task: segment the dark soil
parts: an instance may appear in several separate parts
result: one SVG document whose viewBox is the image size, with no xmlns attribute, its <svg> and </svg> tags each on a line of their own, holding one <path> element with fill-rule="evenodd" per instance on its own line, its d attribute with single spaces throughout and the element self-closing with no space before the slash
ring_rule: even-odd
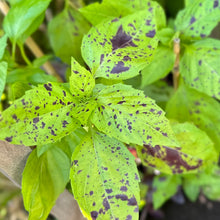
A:
<svg viewBox="0 0 220 220">
<path fill-rule="evenodd" d="M 181 205 L 182 204 L 178 204 L 171 201 L 169 201 L 163 206 L 162 210 L 164 217 L 160 216 L 155 217 L 155 216 L 148 215 L 147 220 L 220 220 L 220 202 L 204 201 L 206 202 L 201 203 L 201 201 L 196 201 L 198 202 L 193 203 L 189 201 L 185 201 L 185 203 Z"/>
</svg>

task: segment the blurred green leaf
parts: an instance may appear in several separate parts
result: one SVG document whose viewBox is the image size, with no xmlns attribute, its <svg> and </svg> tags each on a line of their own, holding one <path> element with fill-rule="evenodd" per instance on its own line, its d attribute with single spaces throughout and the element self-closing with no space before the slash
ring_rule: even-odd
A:
<svg viewBox="0 0 220 220">
<path fill-rule="evenodd" d="M 177 192 L 178 188 L 181 184 L 181 179 L 180 175 L 166 175 L 162 174 L 158 176 L 156 176 L 154 177 L 153 182 L 153 191 L 154 189 L 153 196 L 153 203 L 154 209 L 158 209 L 171 197 Z"/>
<path fill-rule="evenodd" d="M 81 52 L 80 48 L 83 35 L 87 33 L 90 28 L 89 24 L 79 12 L 74 9 L 70 8 L 68 8 L 64 10 L 50 21 L 48 28 L 49 40 L 50 38 L 51 45 L 56 55 L 57 56 L 61 58 L 65 63 L 70 64 L 71 62 L 71 56 L 73 56 L 80 64 L 84 63 L 82 58 L 81 56 Z"/>
<path fill-rule="evenodd" d="M 29 220 L 35 220 L 37 219 L 46 220 L 51 210 L 60 194 L 64 191 L 66 185 L 69 179 L 70 160 L 66 154 L 55 144 L 51 148 L 38 158 L 36 149 L 32 151 L 32 152 L 28 158 L 23 174 L 22 183 L 22 192 L 24 203 L 25 208 L 29 213 Z"/>
<path fill-rule="evenodd" d="M 7 40 L 8 38 L 6 34 L 0 38 L 0 60 L 1 60 L 4 54 L 6 46 L 7 46 Z"/>
<path fill-rule="evenodd" d="M 4 90 L 6 81 L 7 73 L 8 64 L 6 62 L 2 61 L 1 63 L 0 61 L 0 103 L 1 101 L 1 97 Z"/>
<path fill-rule="evenodd" d="M 158 46 L 156 50 L 156 52 L 151 63 L 144 68 L 141 72 L 142 76 L 142 81 L 141 86 L 142 88 L 162 78 L 163 78 L 173 69 L 175 61 L 175 55 L 172 49 L 167 47 L 162 46 Z"/>
</svg>

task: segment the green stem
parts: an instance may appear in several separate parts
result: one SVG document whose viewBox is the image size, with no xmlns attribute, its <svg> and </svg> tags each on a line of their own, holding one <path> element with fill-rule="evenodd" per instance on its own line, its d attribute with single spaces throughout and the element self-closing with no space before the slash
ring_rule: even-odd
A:
<svg viewBox="0 0 220 220">
<path fill-rule="evenodd" d="M 22 57 L 27 64 L 27 65 L 31 66 L 32 65 L 31 62 L 26 55 L 24 50 L 24 46 L 23 45 L 19 45 L 19 46 L 21 53 Z"/>
<path fill-rule="evenodd" d="M 67 9 L 69 4 L 69 0 L 65 0 L 65 4 L 64 9 L 65 11 Z"/>
<path fill-rule="evenodd" d="M 12 60 L 15 61 L 16 45 L 16 42 L 14 40 L 12 43 Z"/>
</svg>

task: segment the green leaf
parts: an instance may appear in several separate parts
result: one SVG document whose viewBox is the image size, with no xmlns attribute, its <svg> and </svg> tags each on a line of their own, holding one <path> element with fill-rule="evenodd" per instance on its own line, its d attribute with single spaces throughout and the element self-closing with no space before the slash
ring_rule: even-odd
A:
<svg viewBox="0 0 220 220">
<path fill-rule="evenodd" d="M 36 22 L 38 26 L 39 25 L 39 21 L 42 21 L 43 12 L 45 11 L 48 6 L 50 2 L 50 0 L 22 0 L 24 1 L 20 1 L 15 4 L 13 4 L 7 15 L 4 20 L 3 24 L 4 30 L 10 39 L 14 42 L 15 42 L 20 39 L 22 41 L 33 32 L 36 28 Z M 25 34 L 26 30 L 28 32 Z"/>
<path fill-rule="evenodd" d="M 175 21 L 175 26 L 177 31 L 181 31 L 179 32 L 184 35 L 185 38 L 194 39 L 200 39 L 208 36 L 218 23 L 220 20 L 220 5 L 218 0 L 197 0 L 192 4 L 188 5 L 185 9 L 179 12 Z"/>
<path fill-rule="evenodd" d="M 174 95 L 170 100 L 167 105 L 166 111 L 167 113 L 167 117 L 171 118 L 176 119 L 181 122 L 191 121 L 202 130 L 206 132 L 212 139 L 217 150 L 220 151 L 220 117 L 219 113 L 220 105 L 217 101 L 210 97 L 193 89 L 189 88 L 183 84 L 182 84 Z"/>
<path fill-rule="evenodd" d="M 36 67 L 40 67 L 49 60 L 55 57 L 51 54 L 47 54 L 49 55 L 45 55 L 41 57 L 37 58 L 33 61 L 33 66 Z"/>
<path fill-rule="evenodd" d="M 220 190 L 219 186 L 220 182 L 220 168 L 217 166 L 210 171 L 211 172 L 206 172 L 200 173 L 196 175 L 188 175 L 184 176 L 183 185 L 183 187 L 184 191 L 189 199 L 194 202 L 198 197 L 199 192 L 202 191 L 203 193 L 208 199 L 213 200 L 219 200 L 220 198 Z"/>
<path fill-rule="evenodd" d="M 159 176 L 155 176 L 153 180 L 153 190 L 154 188 L 153 197 L 153 203 L 154 209 L 158 209 L 171 197 L 176 194 L 179 185 L 180 187 L 181 183 L 181 177 L 178 175 L 165 175 L 163 174 Z"/>
<path fill-rule="evenodd" d="M 79 115 L 79 119 L 82 111 L 83 104 L 79 105 L 68 90 L 63 86 L 57 83 L 49 83 L 47 84 L 41 85 L 33 89 L 26 92 L 25 96 L 17 100 L 7 109 L 3 112 L 0 118 L 0 139 L 3 139 L 14 144 L 23 144 L 27 146 L 46 144 L 56 141 L 74 131 L 80 124 L 78 120 L 74 118 L 73 113 L 78 119 L 77 115 Z"/>
<path fill-rule="evenodd" d="M 145 94 L 156 101 L 156 104 L 160 106 L 163 109 L 165 109 L 165 107 L 168 101 L 171 97 L 173 95 L 174 91 L 173 87 L 170 86 L 165 82 L 161 80 L 160 80 L 152 84 L 147 86 L 143 89 Z"/>
<path fill-rule="evenodd" d="M 113 19 L 116 17 L 123 17 L 136 12 L 139 11 L 146 9 L 150 6 L 156 7 L 155 16 L 157 20 L 157 24 L 158 28 L 160 28 L 166 26 L 166 18 L 163 10 L 161 6 L 155 2 L 153 2 L 150 0 L 140 0 L 142 1 L 136 0 L 119 0 L 121 1 L 113 0 L 103 0 L 101 4 L 96 2 L 80 9 L 80 11 L 87 19 L 89 21 L 95 26 L 101 22 L 108 19 Z"/>
<path fill-rule="evenodd" d="M 220 99 L 220 64 L 219 60 L 220 54 L 220 40 L 217 40 L 208 38 L 194 43 L 186 46 L 185 51 L 180 63 L 180 71 L 186 84 L 196 89 L 201 92 L 203 92 L 210 96 Z"/>
<path fill-rule="evenodd" d="M 95 81 L 91 73 L 83 67 L 72 57 L 71 68 L 71 74 L 69 82 L 70 82 L 70 89 L 71 93 L 80 98 L 85 97 L 89 97 L 91 94 L 95 85 Z"/>
<path fill-rule="evenodd" d="M 22 192 L 24 203 L 25 208 L 29 213 L 29 220 L 35 220 L 37 219 L 46 220 L 51 210 L 60 194 L 64 191 L 65 187 L 69 180 L 70 160 L 64 152 L 58 147 L 54 144 L 55 145 L 38 158 L 36 149 L 32 152 L 28 158 L 23 174 L 22 183 Z"/>
<path fill-rule="evenodd" d="M 194 3 L 196 0 L 184 0 L 185 4 L 186 7 Z"/>
<path fill-rule="evenodd" d="M 8 97 L 9 95 L 9 100 L 14 101 L 19 98 L 20 98 L 25 95 L 25 93 L 26 91 L 31 89 L 32 88 L 29 84 L 28 86 L 28 83 L 24 83 L 19 81 L 17 82 L 15 82 L 10 88 L 9 93 Z"/>
<path fill-rule="evenodd" d="M 69 135 L 64 137 L 60 140 L 59 140 L 54 144 L 64 151 L 65 152 L 67 156 L 71 159 L 72 154 L 77 146 L 78 146 L 80 142 L 84 137 L 86 134 L 86 130 L 81 127 L 80 127 L 75 130 L 75 131 L 70 133 Z M 53 144 L 48 144 L 46 145 L 38 145 L 37 148 L 37 156 L 39 157 L 45 152 L 49 149 L 55 145 Z"/>
<path fill-rule="evenodd" d="M 6 62 L 2 61 L 1 63 L 0 61 L 0 100 L 1 102 L 1 97 L 4 90 L 6 81 L 7 73 L 8 64 Z"/>
<path fill-rule="evenodd" d="M 72 165 L 70 176 L 73 193 L 84 215 L 89 219 L 105 220 L 112 219 L 138 219 L 139 212 L 138 207 L 140 201 L 139 184 L 138 186 L 139 178 L 138 173 L 134 159 L 132 155 L 122 143 L 101 133 L 93 131 L 93 134 L 88 134 L 74 152 L 72 158 L 73 167 Z"/>
<path fill-rule="evenodd" d="M 70 64 L 71 62 L 71 56 L 72 56 L 81 64 L 83 64 L 83 60 L 82 60 L 80 47 L 81 45 L 83 35 L 87 33 L 90 28 L 90 27 L 89 23 L 85 20 L 79 12 L 74 9 L 70 8 L 67 8 L 67 9 L 63 11 L 51 20 L 48 27 L 49 38 L 51 43 L 51 45 L 56 55 L 57 56 L 61 58 L 64 62 Z"/>
<path fill-rule="evenodd" d="M 213 142 L 210 139 L 205 133 L 196 127 L 192 124 L 188 123 L 181 124 L 175 123 L 172 127 L 177 139 L 180 143 L 180 147 L 170 147 L 163 145 L 157 145 L 153 147 L 149 145 L 137 146 L 137 151 L 138 155 L 141 159 L 143 164 L 147 166 L 151 166 L 156 168 L 162 172 L 169 174 L 196 172 L 200 170 L 204 169 L 216 163 L 218 155 L 214 148 Z"/>
<path fill-rule="evenodd" d="M 92 114 L 90 119 L 93 124 L 101 131 L 108 135 L 128 144 L 130 143 L 142 145 L 145 144 L 158 145 L 156 144 L 167 145 L 172 145 L 176 146 L 175 138 L 173 137 L 173 133 L 170 127 L 169 122 L 166 118 L 164 112 L 157 106 L 153 100 L 145 96 L 142 91 L 134 89 L 130 86 L 121 84 L 116 84 L 111 86 L 97 85 L 94 91 L 94 95 L 97 100 L 97 106 L 95 110 Z"/>
<path fill-rule="evenodd" d="M 175 37 L 175 33 L 173 29 L 173 28 L 166 27 L 168 28 L 164 28 L 158 31 L 157 34 L 157 35 L 159 39 L 162 44 L 169 47 L 173 47 L 173 37 Z"/>
<path fill-rule="evenodd" d="M 174 67 L 175 59 L 175 55 L 171 49 L 167 47 L 161 46 L 159 46 L 156 50 L 154 57 L 151 63 L 147 66 L 141 71 L 142 75 L 142 88 L 147 85 L 151 84 L 156 81 L 160 79 L 165 77 L 172 69 Z"/>
<path fill-rule="evenodd" d="M 137 75 L 143 68 L 151 62 L 158 41 L 156 37 L 156 23 L 154 15 L 155 8 L 149 7 L 150 8 L 120 19 L 117 18 L 110 21 L 101 23 L 95 27 L 91 28 L 88 34 L 83 38 L 82 47 L 82 55 L 85 61 L 90 68 L 95 77 L 102 77 L 112 79 L 127 79 Z"/>
<path fill-rule="evenodd" d="M 5 51 L 5 49 L 7 45 L 7 39 L 8 39 L 7 35 L 4 35 L 4 36 L 0 38 L 0 61 L 2 59 Z"/>
</svg>

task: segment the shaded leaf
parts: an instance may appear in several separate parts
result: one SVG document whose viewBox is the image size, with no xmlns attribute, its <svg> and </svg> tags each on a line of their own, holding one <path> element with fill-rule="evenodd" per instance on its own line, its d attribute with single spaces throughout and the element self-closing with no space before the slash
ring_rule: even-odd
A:
<svg viewBox="0 0 220 220">
<path fill-rule="evenodd" d="M 220 54 L 220 40 L 211 39 L 205 39 L 186 46 L 185 51 L 180 63 L 180 71 L 186 84 L 200 91 L 205 93 L 210 96 L 220 99 L 220 64 L 219 60 Z"/>
<path fill-rule="evenodd" d="M 210 166 L 216 163 L 218 155 L 214 148 L 213 142 L 210 139 L 205 133 L 196 127 L 192 124 L 188 123 L 179 124 L 175 122 L 172 126 L 173 130 L 175 133 L 176 137 L 180 144 L 180 147 L 170 147 L 162 145 L 157 145 L 153 148 L 151 145 L 137 146 L 137 150 L 138 156 L 142 159 L 142 163 L 147 166 L 151 166 L 165 173 L 171 174 L 191 172 L 197 172 Z"/>
<path fill-rule="evenodd" d="M 8 39 L 7 35 L 5 35 L 1 37 L 0 40 L 0 60 L 1 60 L 4 54 L 6 46 L 7 46 L 7 39 Z"/>
<path fill-rule="evenodd" d="M 77 97 L 82 98 L 89 97 L 91 94 L 95 85 L 95 81 L 91 73 L 83 67 L 72 57 L 71 68 L 70 84 L 70 89 L 71 93 L 75 95 Z"/>
<path fill-rule="evenodd" d="M 102 77 L 112 79 L 127 79 L 137 75 L 141 69 L 151 62 L 157 43 L 155 22 L 154 13 L 155 8 L 149 7 L 148 9 L 125 17 L 121 19 L 114 19 L 110 21 L 101 23 L 95 27 L 91 28 L 88 34 L 83 38 L 82 47 L 82 55 L 85 61 L 90 68 L 95 77 Z"/>
<path fill-rule="evenodd" d="M 101 133 L 93 131 L 92 135 L 88 134 L 74 152 L 72 158 L 72 164 L 73 164 L 70 175 L 71 182 L 73 193 L 84 215 L 89 219 L 138 219 L 139 209 L 138 211 L 138 206 L 140 199 L 138 182 L 139 182 L 138 172 L 134 160 L 134 158 L 122 143 Z"/>
<path fill-rule="evenodd" d="M 1 63 L 0 61 L 0 100 L 1 102 L 1 97 L 4 90 L 6 81 L 7 73 L 8 64 L 6 62 L 2 61 Z"/>
<path fill-rule="evenodd" d="M 63 192 L 69 179 L 70 160 L 64 152 L 58 147 L 54 144 L 51 148 L 38 158 L 36 149 L 31 153 L 28 159 L 23 173 L 22 184 L 22 192 L 24 203 L 25 208 L 29 213 L 29 218 L 27 219 L 34 220 L 39 219 L 46 220 L 59 195 Z"/>
<path fill-rule="evenodd" d="M 180 33 L 184 35 L 184 37 L 191 39 L 198 39 L 203 38 L 208 36 L 218 23 L 220 20 L 220 4 L 219 0 L 196 0 L 193 4 L 187 5 L 189 6 L 179 12 L 175 21 L 175 25 L 176 31 L 180 31 Z"/>
<path fill-rule="evenodd" d="M 71 62 L 71 56 L 73 56 L 76 60 L 82 64 L 83 64 L 83 61 L 81 55 L 80 48 L 83 35 L 87 33 L 90 28 L 90 27 L 89 23 L 85 20 L 79 12 L 74 9 L 70 8 L 67 8 L 51 20 L 48 27 L 49 38 L 51 43 L 51 45 L 56 55 L 57 56 L 61 58 L 64 62 L 70 64 Z"/>
<path fill-rule="evenodd" d="M 176 145 L 175 138 L 173 137 L 173 133 L 170 127 L 169 122 L 166 118 L 164 112 L 157 106 L 153 100 L 145 96 L 142 91 L 134 89 L 130 86 L 121 84 L 117 84 L 110 86 L 99 85 L 96 85 L 96 87 L 94 94 L 97 100 L 97 106 L 95 110 L 92 114 L 90 119 L 93 124 L 101 131 L 108 135 L 126 143 L 130 143 L 142 145 L 145 144 L 150 144 L 153 146 L 157 144 L 166 145 Z"/>
<path fill-rule="evenodd" d="M 0 118 L 0 139 L 2 139 L 15 144 L 23 144 L 27 146 L 51 143 L 56 141 L 74 131 L 80 124 L 78 120 L 73 117 L 73 114 L 77 115 L 81 113 L 80 110 L 81 107 L 77 105 L 77 102 L 65 87 L 57 83 L 49 83 L 47 84 L 41 85 L 33 89 L 26 92 L 25 96 L 17 100 L 7 109 L 3 112 Z"/>
<path fill-rule="evenodd" d="M 50 2 L 50 0 L 24 0 L 22 1 L 17 1 L 16 4 L 13 4 L 7 15 L 4 20 L 3 24 L 4 30 L 10 39 L 14 42 L 15 42 L 20 39 L 22 41 L 34 31 L 40 24 L 43 19 L 43 13 L 46 9 L 48 6 Z"/>
<path fill-rule="evenodd" d="M 156 50 L 154 57 L 151 63 L 147 66 L 141 71 L 142 77 L 142 88 L 145 86 L 150 84 L 160 79 L 165 77 L 173 68 L 175 61 L 175 54 L 174 54 L 172 49 L 167 47 L 159 46 Z"/>
<path fill-rule="evenodd" d="M 213 200 L 219 200 L 220 198 L 220 190 L 219 186 L 220 182 L 220 168 L 217 166 L 210 171 L 211 172 L 206 172 L 200 173 L 196 175 L 188 175 L 184 176 L 183 183 L 183 187 L 184 191 L 189 199 L 192 201 L 195 201 L 198 197 L 199 192 L 202 191 L 203 193 L 208 199 Z"/>
<path fill-rule="evenodd" d="M 121 1 L 113 0 L 105 0 L 101 2 L 103 3 L 94 3 L 80 9 L 80 11 L 87 19 L 89 21 L 95 26 L 105 20 L 109 19 L 113 19 L 116 17 L 120 18 L 136 12 L 139 11 L 146 9 L 150 6 L 156 7 L 155 16 L 157 20 L 157 27 L 160 28 L 166 26 L 166 20 L 164 12 L 161 6 L 155 2 L 153 2 L 150 0 L 119 0 Z"/>
<path fill-rule="evenodd" d="M 154 177 L 153 182 L 153 190 L 154 188 L 153 197 L 153 203 L 154 209 L 158 209 L 159 208 L 171 197 L 176 194 L 177 190 L 178 190 L 178 186 L 180 186 L 182 181 L 180 175 L 167 175 L 161 174 L 163 175 L 156 176 Z"/>
<path fill-rule="evenodd" d="M 193 89 L 189 88 L 183 84 L 182 84 L 174 95 L 170 100 L 167 105 L 166 111 L 167 113 L 167 117 L 175 119 L 181 122 L 191 121 L 202 130 L 206 132 L 212 139 L 215 145 L 216 149 L 220 150 L 220 117 L 219 113 L 220 105 L 217 101 L 210 97 Z"/>
</svg>

